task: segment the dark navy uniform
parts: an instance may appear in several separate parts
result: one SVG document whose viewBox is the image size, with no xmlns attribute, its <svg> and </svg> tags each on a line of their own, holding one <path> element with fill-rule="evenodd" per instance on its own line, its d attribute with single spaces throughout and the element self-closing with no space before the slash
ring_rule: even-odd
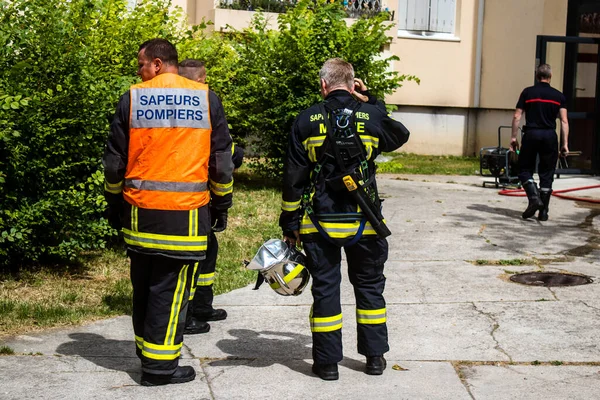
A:
<svg viewBox="0 0 600 400">
<path fill-rule="evenodd" d="M 214 294 L 213 289 L 219 244 L 215 233 L 211 231 L 208 236 L 208 241 L 205 260 L 194 265 L 194 282 L 191 290 L 190 301 L 188 308 L 188 315 L 193 316 L 202 320 L 208 319 L 210 320 L 215 311 L 213 307 Z M 232 142 L 232 160 L 235 170 L 242 165 L 244 156 L 244 149 Z M 224 310 L 220 311 L 226 316 Z"/>
<path fill-rule="evenodd" d="M 349 125 L 355 135 L 360 137 L 362 160 L 348 167 L 349 171 L 360 168 L 362 176 L 376 193 L 374 158 L 381 152 L 394 151 L 408 141 L 409 133 L 404 125 L 388 116 L 383 103 L 372 104 L 357 102 L 347 90 L 335 90 L 328 95 L 323 103 L 325 114 L 319 104 L 304 111 L 295 119 L 290 136 L 284 172 L 284 182 L 280 225 L 285 236 L 293 237 L 293 231 L 299 231 L 307 259 L 307 267 L 313 279 L 312 292 L 314 301 L 310 316 L 310 323 L 313 341 L 313 358 L 316 364 L 332 364 L 342 360 L 342 314 L 340 302 L 341 262 L 341 248 L 344 248 L 348 262 L 348 274 L 355 291 L 358 340 L 358 352 L 366 356 L 381 356 L 389 350 L 387 338 L 386 306 L 383 294 L 385 283 L 384 264 L 388 256 L 388 245 L 386 239 L 379 237 L 346 188 L 336 187 L 340 176 L 348 172 L 342 170 L 336 159 L 327 155 L 330 151 L 325 120 L 340 110 L 352 110 L 354 118 Z M 382 203 L 376 194 L 373 200 L 378 208 Z M 317 165 L 321 166 L 318 172 L 314 171 Z"/>
<path fill-rule="evenodd" d="M 558 139 L 556 133 L 556 122 L 561 108 L 566 108 L 566 98 L 561 92 L 551 87 L 549 83 L 539 82 L 534 86 L 524 89 L 519 98 L 516 108 L 524 110 L 526 119 L 519 158 L 519 179 L 523 184 L 532 179 L 535 168 L 536 159 L 539 155 L 538 173 L 541 188 L 552 189 L 553 178 L 558 157 Z"/>
</svg>

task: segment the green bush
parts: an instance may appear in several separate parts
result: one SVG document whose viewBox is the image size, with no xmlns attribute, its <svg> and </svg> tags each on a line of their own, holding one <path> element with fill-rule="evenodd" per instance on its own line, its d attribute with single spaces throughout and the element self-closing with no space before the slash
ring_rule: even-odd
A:
<svg viewBox="0 0 600 400">
<path fill-rule="evenodd" d="M 268 31 L 264 13 L 255 13 L 250 29 L 230 34 L 205 36 L 206 22 L 190 28 L 181 11 L 173 11 L 170 0 L 144 0 L 133 9 L 127 7 L 129 0 L 13 0 L 0 3 L 0 269 L 72 261 L 83 252 L 103 248 L 116 233 L 102 216 L 105 207 L 101 158 L 109 129 L 109 122 L 119 98 L 137 78 L 137 49 L 143 41 L 156 37 L 166 38 L 176 44 L 181 58 L 199 58 L 207 63 L 208 83 L 222 99 L 235 140 L 266 162 L 257 165 L 259 172 L 279 175 L 288 134 L 293 120 L 300 111 L 319 100 L 318 72 L 323 62 L 330 57 L 342 57 L 353 63 L 357 76 L 363 78 L 374 93 L 381 97 L 399 87 L 404 79 L 417 79 L 412 76 L 400 76 L 387 70 L 389 61 L 397 57 L 381 58 L 380 50 L 391 39 L 384 34 L 389 27 L 385 13 L 347 26 L 341 4 L 328 4 L 323 0 L 303 0 L 278 18 L 279 31 Z"/>
<path fill-rule="evenodd" d="M 225 101 L 228 120 L 239 132 L 243 132 L 252 143 L 252 151 L 267 160 L 253 165 L 268 176 L 280 176 L 288 134 L 294 119 L 299 112 L 320 100 L 320 88 L 318 73 L 323 63 L 329 58 L 340 57 L 352 63 L 355 69 L 355 74 L 366 82 L 370 90 L 379 97 L 393 92 L 406 79 L 418 80 L 413 76 L 400 75 L 388 71 L 389 61 L 399 59 L 394 56 L 381 58 L 381 49 L 392 39 L 385 34 L 390 27 L 387 13 L 382 13 L 372 17 L 358 19 L 352 26 L 345 22 L 345 11 L 340 3 L 331 4 L 321 0 L 302 0 L 284 14 L 278 16 L 278 31 L 268 30 L 265 15 L 261 13 L 254 13 L 250 28 L 233 33 L 233 44 L 239 57 L 238 68 L 234 79 L 230 83 L 236 90 L 229 90 Z"/>
<path fill-rule="evenodd" d="M 179 13 L 169 13 L 169 1 L 148 1 L 131 10 L 125 0 L 15 0 L 0 3 L 0 152 L 0 267 L 18 269 L 20 265 L 72 260 L 82 251 L 104 247 L 107 236 L 115 233 L 101 216 L 104 209 L 101 157 L 109 128 L 109 121 L 119 97 L 136 80 L 137 50 L 141 41 L 158 36 L 178 41 L 190 35 Z"/>
</svg>

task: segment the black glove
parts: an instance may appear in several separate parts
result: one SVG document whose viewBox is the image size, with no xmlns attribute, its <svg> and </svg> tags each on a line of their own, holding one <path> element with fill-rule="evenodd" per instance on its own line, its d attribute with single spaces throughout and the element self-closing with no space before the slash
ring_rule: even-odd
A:
<svg viewBox="0 0 600 400">
<path fill-rule="evenodd" d="M 115 204 L 109 205 L 109 206 L 105 213 L 105 216 L 108 221 L 110 226 L 119 231 L 122 227 L 122 221 L 124 212 L 123 211 L 123 203 L 120 202 Z"/>
<path fill-rule="evenodd" d="M 210 209 L 211 219 L 211 226 L 213 232 L 220 232 L 225 230 L 227 226 L 227 210 Z"/>
</svg>

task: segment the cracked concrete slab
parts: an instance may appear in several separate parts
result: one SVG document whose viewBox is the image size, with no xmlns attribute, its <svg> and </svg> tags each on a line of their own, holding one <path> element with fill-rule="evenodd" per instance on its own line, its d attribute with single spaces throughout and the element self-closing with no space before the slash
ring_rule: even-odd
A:
<svg viewBox="0 0 600 400">
<path fill-rule="evenodd" d="M 427 397 L 438 399 L 471 399 L 450 363 L 434 362 L 419 362 L 388 360 L 389 372 L 381 376 L 374 377 L 364 374 L 364 363 L 346 358 L 339 364 L 340 377 L 338 381 L 328 382 L 314 379 L 311 372 L 312 360 L 291 360 L 267 364 L 249 360 L 225 360 L 208 362 L 206 369 L 209 380 L 214 387 L 214 399 L 225 399 L 229 400 L 242 399 L 276 398 L 281 399 L 301 399 L 305 398 L 361 400 L 367 398 L 406 399 L 424 398 L 423 388 L 427 387 Z M 394 370 L 390 368 L 396 364 L 406 370 Z M 235 385 L 228 384 L 235 381 Z"/>
<path fill-rule="evenodd" d="M 461 368 L 474 399 L 500 400 L 509 399 L 532 400 L 542 399 L 549 400 L 586 400 L 597 398 L 600 390 L 600 366 L 529 366 L 515 365 L 497 366 L 481 365 L 479 366 L 469 366 Z"/>
<path fill-rule="evenodd" d="M 173 385 L 157 387 L 144 387 L 139 385 L 141 375 L 139 367 L 139 360 L 115 357 L 109 358 L 105 357 L 53 356 L 14 356 L 12 357 L 0 357 L 0 368 L 2 375 L 0 382 L 0 398 L 8 400 L 25 398 L 30 399 L 58 400 L 71 399 L 100 399 L 104 400 L 127 399 L 162 400 L 166 398 L 189 398 L 192 392 L 194 399 L 211 399 L 211 394 L 198 360 L 182 360 L 181 365 L 193 365 L 198 375 L 194 382 L 184 385 Z"/>
<path fill-rule="evenodd" d="M 24 387 L 28 398 L 160 399 L 178 397 L 201 399 L 325 398 L 462 399 L 564 399 L 597 398 L 600 351 L 597 336 L 600 326 L 600 207 L 553 198 L 548 222 L 520 219 L 527 200 L 499 195 L 497 189 L 481 188 L 482 177 L 429 177 L 426 183 L 415 176 L 408 180 L 380 179 L 380 188 L 386 199 L 383 209 L 394 235 L 389 238 L 390 254 L 385 273 L 389 338 L 388 367 L 381 377 L 368 376 L 363 373 L 365 358 L 356 351 L 355 301 L 343 266 L 342 298 L 344 359 L 340 366 L 340 381 L 326 383 L 311 374 L 311 337 L 308 316 L 312 300 L 309 289 L 297 297 L 280 297 L 266 285 L 253 292 L 252 285 L 215 297 L 215 306 L 225 308 L 230 315 L 226 320 L 212 323 L 210 333 L 185 337 L 181 364 L 194 366 L 199 377 L 192 383 L 155 388 L 139 387 L 140 372 L 129 315 L 74 327 L 60 328 L 3 339 L 0 343 L 18 354 L 0 356 L 0 398 L 21 399 Z M 508 281 L 511 274 L 536 270 L 561 271 L 590 275 L 594 282 L 584 286 L 547 288 L 523 285 Z M 556 189 L 600 184 L 599 177 L 556 179 Z M 395 364 L 409 370 L 393 370 Z M 530 365 L 537 360 L 545 365 Z"/>
<path fill-rule="evenodd" d="M 591 309 L 579 301 L 542 301 L 538 302 L 517 302 L 505 304 L 493 303 L 476 303 L 478 309 L 492 316 L 499 326 L 494 335 L 502 347 L 512 358 L 514 362 L 545 361 L 593 362 L 600 361 L 600 347 L 598 341 L 598 333 L 600 329 L 600 318 L 598 318 L 598 310 Z"/>
</svg>

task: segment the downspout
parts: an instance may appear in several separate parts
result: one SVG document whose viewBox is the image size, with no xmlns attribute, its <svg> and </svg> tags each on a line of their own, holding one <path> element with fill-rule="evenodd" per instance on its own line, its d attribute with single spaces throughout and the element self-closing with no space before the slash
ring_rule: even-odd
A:
<svg viewBox="0 0 600 400">
<path fill-rule="evenodd" d="M 482 58 L 483 26 L 485 4 L 485 0 L 479 0 L 478 4 L 477 23 L 476 42 L 475 65 L 475 71 L 473 91 L 473 106 L 469 109 L 468 120 L 468 124 L 464 154 L 468 155 L 476 154 L 475 149 L 477 142 L 477 122 L 479 114 L 477 109 L 480 107 L 481 87 Z"/>
<path fill-rule="evenodd" d="M 483 24 L 484 18 L 485 0 L 479 0 L 477 25 L 476 42 L 475 69 L 474 92 L 474 101 L 473 108 L 480 108 L 481 86 L 482 47 L 483 37 Z"/>
</svg>

